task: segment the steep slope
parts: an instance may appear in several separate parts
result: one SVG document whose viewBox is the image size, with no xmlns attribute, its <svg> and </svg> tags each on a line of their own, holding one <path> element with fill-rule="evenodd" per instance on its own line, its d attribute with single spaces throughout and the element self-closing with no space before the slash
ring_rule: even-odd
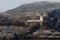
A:
<svg viewBox="0 0 60 40">
<path fill-rule="evenodd" d="M 57 3 L 54 2 L 53 3 L 51 2 L 47 2 L 41 1 L 43 2 L 32 2 L 34 3 L 25 4 L 15 8 L 16 9 L 12 9 L 5 12 L 6 13 L 11 13 L 9 14 L 14 13 L 19 13 L 23 12 L 21 13 L 28 12 L 35 12 L 42 13 L 46 13 L 48 9 L 49 10 L 52 9 L 52 10 L 56 8 L 60 8 L 60 3 L 55 2 Z"/>
</svg>

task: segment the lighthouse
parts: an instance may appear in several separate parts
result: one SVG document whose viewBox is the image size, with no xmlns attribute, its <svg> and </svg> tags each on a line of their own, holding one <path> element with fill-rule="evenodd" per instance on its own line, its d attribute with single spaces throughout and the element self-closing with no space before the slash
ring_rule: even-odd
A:
<svg viewBox="0 0 60 40">
<path fill-rule="evenodd" d="M 41 14 L 40 17 L 40 25 L 43 26 L 43 14 Z"/>
<path fill-rule="evenodd" d="M 43 14 L 36 14 L 36 16 L 39 16 L 39 19 L 27 20 L 28 25 L 31 25 L 39 23 L 41 26 L 42 28 L 43 24 Z"/>
</svg>

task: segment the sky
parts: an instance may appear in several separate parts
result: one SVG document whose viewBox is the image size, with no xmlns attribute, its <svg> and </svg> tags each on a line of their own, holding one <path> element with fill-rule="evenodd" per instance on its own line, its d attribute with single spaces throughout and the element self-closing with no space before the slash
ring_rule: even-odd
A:
<svg viewBox="0 0 60 40">
<path fill-rule="evenodd" d="M 12 9 L 17 7 L 23 4 L 31 3 L 32 2 L 43 1 L 47 1 L 56 2 L 60 2 L 59 0 L 0 0 L 0 12 L 4 12 L 10 9 Z"/>
</svg>

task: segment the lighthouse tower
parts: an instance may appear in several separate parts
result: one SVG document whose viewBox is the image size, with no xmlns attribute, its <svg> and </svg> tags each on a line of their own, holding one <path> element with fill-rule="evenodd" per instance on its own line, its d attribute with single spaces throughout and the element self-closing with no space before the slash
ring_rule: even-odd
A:
<svg viewBox="0 0 60 40">
<path fill-rule="evenodd" d="M 40 24 L 42 27 L 43 25 L 43 14 L 35 14 L 41 18 L 39 18 Z"/>
<path fill-rule="evenodd" d="M 40 25 L 43 26 L 43 14 L 41 14 L 40 17 Z"/>
</svg>

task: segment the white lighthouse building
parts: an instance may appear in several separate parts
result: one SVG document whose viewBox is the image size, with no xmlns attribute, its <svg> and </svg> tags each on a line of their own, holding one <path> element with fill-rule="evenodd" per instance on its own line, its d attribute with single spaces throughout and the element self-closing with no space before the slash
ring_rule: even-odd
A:
<svg viewBox="0 0 60 40">
<path fill-rule="evenodd" d="M 31 26 L 35 24 L 36 25 L 38 23 L 40 23 L 41 27 L 43 24 L 43 14 L 37 14 L 35 15 L 40 17 L 39 20 L 27 20 L 28 26 L 30 25 Z"/>
</svg>

